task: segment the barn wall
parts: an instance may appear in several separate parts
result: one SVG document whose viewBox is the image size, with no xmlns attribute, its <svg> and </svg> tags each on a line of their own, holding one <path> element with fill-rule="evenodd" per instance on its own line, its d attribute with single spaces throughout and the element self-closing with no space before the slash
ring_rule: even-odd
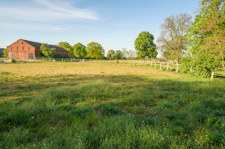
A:
<svg viewBox="0 0 225 149">
<path fill-rule="evenodd" d="M 14 58 L 15 59 L 29 59 L 29 53 L 33 53 L 33 58 L 35 58 L 35 47 L 32 46 L 20 39 L 21 40 L 19 40 L 7 47 L 8 54 L 8 58 L 10 59 Z M 10 55 L 13 55 L 13 57 L 10 57 Z"/>
</svg>

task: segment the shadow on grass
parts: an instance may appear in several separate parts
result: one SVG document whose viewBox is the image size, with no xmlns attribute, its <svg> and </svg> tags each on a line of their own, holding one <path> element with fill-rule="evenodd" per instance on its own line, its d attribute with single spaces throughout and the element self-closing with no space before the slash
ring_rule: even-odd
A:
<svg viewBox="0 0 225 149">
<path fill-rule="evenodd" d="M 93 76 L 87 75 L 59 75 L 48 77 L 19 79 L 15 79 L 11 82 L 4 82 L 7 88 L 13 87 L 11 83 L 15 85 L 11 93 L 2 95 L 6 97 L 19 92 L 29 92 L 38 90 L 43 91 L 35 97 L 21 97 L 21 99 L 13 102 L 7 102 L 0 105 L 0 140 L 1 148 L 16 146 L 19 148 L 29 147 L 30 144 L 37 143 L 44 148 L 62 148 L 67 146 L 72 148 L 79 144 L 76 140 L 80 140 L 84 148 L 112 147 L 117 148 L 123 143 L 119 140 L 127 140 L 127 144 L 134 148 L 150 146 L 154 148 L 168 148 L 177 145 L 181 148 L 183 144 L 191 148 L 203 148 L 211 145 L 220 146 L 224 146 L 224 138 L 221 134 L 225 133 L 224 124 L 225 109 L 224 94 L 225 90 L 224 85 L 224 80 L 218 80 L 205 82 L 199 81 L 181 81 L 170 79 L 152 79 L 147 76 L 125 75 L 97 75 Z M 143 136 L 154 142 L 154 137 L 164 141 L 156 143 L 148 144 L 143 137 Z M 179 140 L 173 140 L 176 138 L 183 138 Z M 128 137 L 133 135 L 133 140 Z M 200 139 L 203 135 L 205 139 Z M 61 136 L 59 139 L 55 136 Z M 71 142 L 77 142 L 72 145 Z M 192 140 L 191 143 L 187 140 Z"/>
</svg>

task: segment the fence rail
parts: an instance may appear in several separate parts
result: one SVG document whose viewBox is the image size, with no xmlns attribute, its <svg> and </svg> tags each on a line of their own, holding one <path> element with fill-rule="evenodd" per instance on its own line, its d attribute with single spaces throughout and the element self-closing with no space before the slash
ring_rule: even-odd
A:
<svg viewBox="0 0 225 149">
<path fill-rule="evenodd" d="M 27 62 L 40 62 L 44 61 L 61 62 L 70 62 L 87 63 L 101 63 L 108 64 L 117 63 L 126 64 L 144 65 L 150 66 L 155 68 L 159 68 L 161 71 L 164 67 L 168 71 L 169 69 L 173 71 L 177 71 L 175 72 L 178 73 L 179 67 L 179 66 L 183 64 L 175 64 L 167 62 L 163 62 L 152 60 L 146 60 L 144 64 L 143 64 L 143 60 L 111 60 L 93 59 L 85 59 L 67 58 L 48 58 L 40 57 L 38 58 L 25 60 L 25 59 L 20 60 L 16 60 L 16 61 Z M 219 73 L 215 71 L 217 70 L 221 70 L 224 68 L 216 68 L 213 72 L 212 70 L 211 79 L 215 78 L 213 77 L 216 76 L 220 76 L 225 77 L 225 75 L 221 74 L 217 74 Z M 5 63 L 9 61 L 9 59 L 3 59 L 5 60 L 0 60 L 0 62 Z M 191 73 L 192 71 L 192 66 L 190 69 Z"/>
</svg>

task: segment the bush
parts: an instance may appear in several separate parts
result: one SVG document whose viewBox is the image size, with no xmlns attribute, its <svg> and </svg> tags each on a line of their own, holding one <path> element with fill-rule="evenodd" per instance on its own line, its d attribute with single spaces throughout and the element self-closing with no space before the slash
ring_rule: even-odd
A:
<svg viewBox="0 0 225 149">
<path fill-rule="evenodd" d="M 181 61 L 183 62 L 181 67 L 180 70 L 181 72 L 186 73 L 190 72 L 191 66 L 192 68 L 192 74 L 198 77 L 201 77 L 206 78 L 211 76 L 212 71 L 216 68 L 222 67 L 221 66 L 221 58 L 216 55 L 209 54 L 205 53 L 201 54 L 198 54 L 194 56 L 194 57 L 190 59 L 191 58 L 185 58 Z"/>
<path fill-rule="evenodd" d="M 180 72 L 183 73 L 189 73 L 191 69 L 192 65 L 191 63 L 192 59 L 191 57 L 186 57 L 181 59 L 182 64 L 180 68 Z"/>
<path fill-rule="evenodd" d="M 11 60 L 12 63 L 16 63 L 16 60 L 14 59 Z"/>
<path fill-rule="evenodd" d="M 64 58 L 61 54 L 57 53 L 54 55 L 54 58 Z"/>
</svg>

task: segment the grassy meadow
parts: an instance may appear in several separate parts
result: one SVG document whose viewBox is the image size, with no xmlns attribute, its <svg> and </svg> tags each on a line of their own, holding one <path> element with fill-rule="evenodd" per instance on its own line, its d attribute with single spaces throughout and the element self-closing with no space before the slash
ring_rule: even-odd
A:
<svg viewBox="0 0 225 149">
<path fill-rule="evenodd" d="M 174 148 L 180 149 L 185 148 L 225 148 L 225 79 L 217 78 L 213 80 L 196 78 L 188 75 L 162 70 L 155 69 L 154 67 L 136 64 L 101 63 L 41 62 L 43 63 L 28 63 L 0 64 L 0 149 L 23 149 L 27 148 L 32 149 L 44 148 L 49 149 L 73 149 L 120 148 L 124 149 L 133 148 L 157 148 L 161 149 Z"/>
</svg>

